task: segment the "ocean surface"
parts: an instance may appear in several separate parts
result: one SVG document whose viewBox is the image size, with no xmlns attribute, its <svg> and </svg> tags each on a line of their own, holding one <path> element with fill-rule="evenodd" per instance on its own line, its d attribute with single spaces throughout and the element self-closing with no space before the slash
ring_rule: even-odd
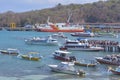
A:
<svg viewBox="0 0 120 80">
<path fill-rule="evenodd" d="M 0 49 L 12 48 L 16 48 L 19 49 L 21 54 L 25 54 L 26 53 L 36 51 L 34 52 L 39 52 L 43 58 L 39 61 L 38 62 L 34 61 L 30 61 L 21 59 L 15 56 L 0 54 L 0 80 L 119 80 L 120 78 L 120 76 L 119 75 L 115 75 L 109 72 L 108 71 L 108 67 L 107 65 L 99 64 L 95 67 L 94 68 L 90 67 L 87 67 L 75 66 L 75 68 L 81 69 L 85 71 L 86 73 L 87 74 L 83 76 L 79 76 L 73 75 L 65 74 L 53 72 L 51 70 L 48 66 L 50 64 L 58 64 L 61 62 L 58 60 L 53 59 L 52 54 L 55 50 L 59 49 L 59 46 L 55 46 L 37 45 L 31 45 L 25 44 L 24 40 L 27 38 L 38 36 L 45 37 L 53 33 L 29 31 L 6 31 L 2 30 L 4 31 L 0 31 Z M 83 59 L 88 60 L 90 59 L 95 60 L 95 57 L 104 56 L 108 54 L 118 54 L 120 53 L 112 52 L 94 52 L 76 51 L 71 51 L 71 54 L 69 55 L 73 55 L 76 56 L 78 60 Z M 120 41 L 120 34 L 118 38 L 112 37 L 104 37 L 88 38 L 90 39 L 107 40 L 109 40 Z M 69 35 L 71 34 L 67 33 L 64 33 L 64 35 L 71 39 L 75 39 L 76 38 Z M 59 42 L 62 43 L 62 42 L 63 41 Z"/>
</svg>

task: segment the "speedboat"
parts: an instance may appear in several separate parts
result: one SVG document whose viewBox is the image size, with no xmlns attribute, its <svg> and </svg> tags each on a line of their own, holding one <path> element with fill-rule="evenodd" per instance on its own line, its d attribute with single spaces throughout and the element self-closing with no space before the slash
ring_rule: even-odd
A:
<svg viewBox="0 0 120 80">
<path fill-rule="evenodd" d="M 59 60 L 66 61 L 76 61 L 76 60 L 75 56 L 69 56 L 67 55 L 71 52 L 59 50 L 56 50 L 53 54 L 54 58 Z"/>
<path fill-rule="evenodd" d="M 55 39 L 50 36 L 46 37 L 48 38 L 39 37 L 35 37 L 28 39 L 27 39 L 24 41 L 28 44 L 32 44 L 45 45 L 58 45 L 58 43 L 57 39 Z"/>
<path fill-rule="evenodd" d="M 109 71 L 110 71 L 114 74 L 120 75 L 120 66 L 119 66 L 115 69 L 110 68 Z"/>
<path fill-rule="evenodd" d="M 120 64 L 120 55 L 108 55 L 104 57 L 95 57 L 98 62 L 102 64 L 117 65 L 118 67 Z"/>
<path fill-rule="evenodd" d="M 74 63 L 70 62 L 61 62 L 60 64 L 56 65 L 48 65 L 51 69 L 53 71 L 67 74 L 80 75 L 82 75 L 86 73 L 82 70 L 79 70 L 74 68 Z"/>
<path fill-rule="evenodd" d="M 81 51 L 103 51 L 104 49 L 104 48 L 97 46 L 93 46 L 87 42 L 84 43 L 77 40 L 67 40 L 64 44 L 64 45 L 60 47 L 60 50 L 68 50 Z"/>
<path fill-rule="evenodd" d="M 18 57 L 22 58 L 22 59 L 35 61 L 39 61 L 41 58 L 40 54 L 37 52 L 30 52 L 27 54 L 19 54 Z"/>
<path fill-rule="evenodd" d="M 14 55 L 15 56 L 19 54 L 19 50 L 17 49 L 11 48 L 7 48 L 9 49 L 4 49 L 0 50 L 0 53 L 3 54 Z"/>
</svg>

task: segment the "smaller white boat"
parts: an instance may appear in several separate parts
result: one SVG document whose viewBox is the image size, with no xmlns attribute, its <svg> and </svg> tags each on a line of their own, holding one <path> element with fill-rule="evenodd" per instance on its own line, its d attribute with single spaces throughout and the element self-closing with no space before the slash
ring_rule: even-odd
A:
<svg viewBox="0 0 120 80">
<path fill-rule="evenodd" d="M 4 49 L 0 50 L 0 53 L 3 54 L 14 55 L 15 56 L 19 54 L 19 50 L 17 49 L 11 48 L 7 48 L 9 49 Z"/>
<path fill-rule="evenodd" d="M 71 33 L 71 36 L 78 37 L 94 37 L 95 36 L 93 32 L 74 32 L 76 33 Z"/>
<path fill-rule="evenodd" d="M 82 70 L 78 70 L 74 68 L 74 63 L 72 62 L 61 62 L 60 64 L 56 65 L 49 65 L 49 67 L 50 67 L 52 71 L 63 73 L 67 74 L 80 75 L 84 75 L 86 73 Z"/>
<path fill-rule="evenodd" d="M 55 39 L 50 36 L 46 37 L 48 38 L 39 37 L 35 37 L 28 39 L 25 40 L 25 43 L 30 44 L 45 45 L 58 45 L 58 43 L 57 39 Z"/>
</svg>

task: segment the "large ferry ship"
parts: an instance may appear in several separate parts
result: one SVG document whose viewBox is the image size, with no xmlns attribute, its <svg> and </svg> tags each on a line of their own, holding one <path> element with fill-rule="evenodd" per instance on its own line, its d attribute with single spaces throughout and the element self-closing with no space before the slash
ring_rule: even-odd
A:
<svg viewBox="0 0 120 80">
<path fill-rule="evenodd" d="M 50 23 L 48 24 L 44 24 L 43 26 L 43 24 L 39 26 L 37 26 L 37 31 L 46 32 L 83 32 L 84 31 L 84 27 L 80 25 L 76 25 L 63 23 L 59 23 L 53 24 L 54 23 Z"/>
<path fill-rule="evenodd" d="M 44 24 L 36 25 L 37 31 L 46 32 L 83 32 L 84 31 L 84 27 L 82 25 L 78 25 L 69 23 L 69 18 L 66 23 L 53 23 L 49 22 L 49 18 L 48 16 L 47 24 Z"/>
</svg>

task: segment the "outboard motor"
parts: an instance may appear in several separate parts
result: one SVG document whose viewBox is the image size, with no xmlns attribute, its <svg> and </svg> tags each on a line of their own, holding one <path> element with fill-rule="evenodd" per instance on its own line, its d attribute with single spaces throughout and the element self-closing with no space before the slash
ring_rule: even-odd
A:
<svg viewBox="0 0 120 80">
<path fill-rule="evenodd" d="M 80 76 L 85 74 L 85 71 L 82 70 L 78 70 Z"/>
</svg>

